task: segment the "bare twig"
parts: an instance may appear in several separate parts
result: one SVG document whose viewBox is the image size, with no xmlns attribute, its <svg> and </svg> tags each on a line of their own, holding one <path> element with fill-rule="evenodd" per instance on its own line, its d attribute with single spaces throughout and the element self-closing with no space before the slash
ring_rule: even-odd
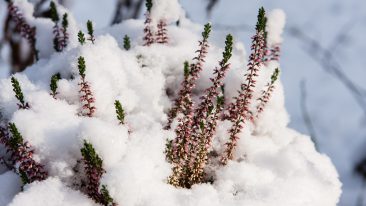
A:
<svg viewBox="0 0 366 206">
<path fill-rule="evenodd" d="M 144 1 L 142 0 L 117 0 L 117 3 L 114 16 L 111 24 L 117 24 L 122 22 L 123 20 L 132 18 L 134 19 L 138 18 L 141 9 Z"/>
<path fill-rule="evenodd" d="M 307 100 L 306 81 L 304 80 L 302 80 L 300 84 L 301 95 L 300 96 L 300 103 L 302 115 L 304 121 L 310 136 L 317 150 L 318 148 L 319 150 L 316 132 L 315 128 L 313 123 L 309 112 L 307 106 Z"/>
</svg>

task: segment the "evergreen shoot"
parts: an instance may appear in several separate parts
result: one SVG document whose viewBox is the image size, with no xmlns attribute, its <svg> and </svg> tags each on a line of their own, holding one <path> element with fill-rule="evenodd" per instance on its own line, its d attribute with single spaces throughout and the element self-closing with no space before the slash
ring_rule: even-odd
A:
<svg viewBox="0 0 366 206">
<path fill-rule="evenodd" d="M 123 39 L 123 46 L 125 50 L 129 50 L 131 48 L 131 44 L 130 37 L 127 35 L 125 35 Z"/>
<path fill-rule="evenodd" d="M 84 45 L 86 40 L 85 37 L 84 33 L 81 31 L 79 31 L 78 34 L 78 40 L 81 45 Z"/>
<path fill-rule="evenodd" d="M 20 144 L 21 145 L 23 142 L 23 138 L 19 131 L 18 130 L 15 124 L 13 123 L 9 123 L 9 128 L 10 132 L 12 135 L 12 136 L 9 140 L 9 144 L 13 150 L 16 150 Z"/>
<path fill-rule="evenodd" d="M 89 20 L 87 22 L 87 28 L 89 37 L 88 40 L 92 42 L 94 45 L 95 40 L 94 33 L 93 23 Z"/>
<path fill-rule="evenodd" d="M 15 94 L 15 96 L 19 102 L 17 105 L 18 105 L 19 109 L 29 109 L 30 107 L 28 102 L 25 102 L 24 97 L 22 90 L 18 81 L 15 77 L 12 77 L 11 79 L 13 90 Z"/>
<path fill-rule="evenodd" d="M 117 116 L 117 120 L 118 119 L 120 124 L 125 124 L 125 113 L 123 108 L 122 105 L 119 100 L 116 100 L 115 103 L 115 108 Z"/>
<path fill-rule="evenodd" d="M 79 74 L 81 78 L 81 81 L 79 82 L 80 88 L 79 93 L 80 97 L 80 101 L 82 105 L 81 111 L 81 115 L 85 116 L 92 117 L 96 109 L 94 105 L 95 100 L 93 96 L 93 94 L 90 88 L 89 82 L 86 81 L 85 76 L 86 66 L 84 57 L 80 56 L 78 59 L 78 66 Z"/>
<path fill-rule="evenodd" d="M 145 5 L 148 12 L 151 12 L 151 9 L 153 5 L 152 0 L 146 0 L 146 1 Z"/>
<path fill-rule="evenodd" d="M 57 24 L 59 21 L 59 16 L 56 5 L 54 1 L 51 1 L 50 4 L 50 15 L 53 22 Z"/>
<path fill-rule="evenodd" d="M 83 146 L 81 149 L 82 159 L 87 178 L 86 189 L 87 195 L 91 198 L 97 203 L 99 203 L 105 206 L 109 206 L 111 205 L 115 206 L 118 204 L 113 203 L 113 199 L 110 196 L 106 186 L 103 185 L 99 191 L 101 177 L 106 172 L 103 168 L 103 162 L 95 150 L 92 144 L 84 140 Z"/>
<path fill-rule="evenodd" d="M 51 78 L 50 88 L 51 92 L 50 94 L 54 97 L 52 98 L 56 98 L 57 93 L 58 94 L 57 90 L 58 86 L 57 83 L 61 78 L 60 74 L 58 73 L 56 74 L 54 74 Z"/>
</svg>

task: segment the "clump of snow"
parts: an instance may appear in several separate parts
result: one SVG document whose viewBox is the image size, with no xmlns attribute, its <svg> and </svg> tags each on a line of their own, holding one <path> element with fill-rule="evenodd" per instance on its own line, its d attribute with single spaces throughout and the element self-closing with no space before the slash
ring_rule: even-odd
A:
<svg viewBox="0 0 366 206">
<path fill-rule="evenodd" d="M 282 43 L 283 39 L 282 38 L 282 34 L 285 26 L 285 22 L 286 16 L 283 10 L 279 9 L 275 9 L 268 13 L 267 29 L 268 33 L 268 37 L 267 41 L 269 45 L 270 46 Z"/>
<path fill-rule="evenodd" d="M 18 110 L 9 78 L 0 80 L 0 111 L 4 119 L 15 123 L 26 141 L 30 143 L 35 150 L 35 159 L 45 165 L 51 177 L 45 181 L 32 183 L 26 186 L 24 191 L 14 197 L 16 191 L 20 191 L 19 179 L 8 172 L 0 175 L 0 185 L 9 185 L 5 192 L 0 192 L 0 199 L 8 201 L 12 198 L 11 206 L 33 206 L 86 205 L 96 205 L 75 187 L 75 178 L 79 175 L 75 170 L 81 157 L 80 151 L 84 138 L 92 143 L 103 160 L 103 166 L 106 171 L 101 182 L 107 186 L 110 194 L 119 205 L 128 206 L 185 206 L 189 205 L 214 206 L 241 205 L 261 206 L 268 205 L 295 206 L 336 206 L 341 192 L 337 172 L 328 157 L 317 152 L 309 137 L 304 136 L 286 127 L 289 120 L 284 104 L 284 95 L 282 85 L 278 82 L 275 90 L 266 108 L 256 121 L 247 124 L 241 134 L 234 160 L 226 166 L 212 165 L 214 183 L 194 185 L 190 190 L 175 188 L 167 183 L 167 178 L 171 173 L 171 165 L 166 161 L 164 152 L 166 140 L 176 137 L 174 131 L 167 131 L 163 129 L 166 122 L 166 113 L 171 106 L 183 77 L 183 62 L 194 57 L 203 27 L 185 20 L 180 27 L 168 26 L 171 45 L 162 45 L 154 44 L 149 47 L 142 46 L 139 42 L 143 34 L 143 22 L 139 20 L 130 20 L 100 32 L 94 45 L 89 42 L 85 45 L 71 44 L 66 51 L 50 55 L 46 49 L 38 62 L 15 76 L 19 80 L 26 100 L 32 107 L 28 110 Z M 244 58 L 244 48 L 241 43 L 236 43 L 231 61 L 231 68 L 225 81 L 225 94 L 228 102 L 232 100 L 244 79 L 247 62 Z M 95 100 L 96 112 L 94 117 L 90 118 L 77 115 L 80 109 L 77 61 L 78 56 L 84 56 L 86 63 L 86 79 L 90 84 Z M 222 35 L 214 32 L 209 40 L 210 47 L 202 75 L 194 92 L 196 100 L 209 83 L 214 69 L 221 57 L 223 41 Z M 281 39 L 280 35 L 284 24 L 284 16 L 282 11 L 277 10 L 270 14 L 268 30 L 272 43 L 278 43 Z M 278 62 L 271 62 L 261 69 L 253 99 L 257 99 L 273 71 L 278 66 Z M 176 0 L 157 1 L 162 4 L 162 13 L 158 12 L 156 18 L 165 17 L 173 21 L 181 8 Z M 225 121 L 220 123 L 213 143 L 214 151 L 221 152 L 224 148 L 224 144 L 228 138 L 227 129 L 231 126 Z M 115 112 L 114 100 L 120 100 L 126 112 L 126 125 L 119 125 Z M 58 84 L 58 93 L 55 100 L 50 94 L 49 85 L 52 74 L 60 73 L 62 78 Z M 122 38 L 125 33 L 130 34 L 133 47 L 128 52 L 122 48 Z M 44 47 L 52 47 L 52 41 L 47 37 L 36 36 Z M 45 31 L 53 26 L 49 22 L 43 25 Z M 76 38 L 76 33 L 71 33 L 71 38 Z M 12 181 L 8 180 L 8 175 L 12 175 Z M 52 36 L 51 29 L 46 35 Z"/>
<path fill-rule="evenodd" d="M 156 22 L 160 20 L 164 20 L 168 23 L 172 23 L 173 22 L 178 21 L 183 12 L 183 10 L 181 6 L 178 1 L 179 0 L 152 0 L 153 6 L 150 13 L 152 18 L 153 22 Z"/>
</svg>

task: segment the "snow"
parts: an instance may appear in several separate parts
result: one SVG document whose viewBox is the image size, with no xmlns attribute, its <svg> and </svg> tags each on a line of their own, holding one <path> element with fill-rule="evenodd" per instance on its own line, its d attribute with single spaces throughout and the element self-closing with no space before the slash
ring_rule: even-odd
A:
<svg viewBox="0 0 366 206">
<path fill-rule="evenodd" d="M 183 11 L 178 1 L 179 0 L 152 0 L 153 6 L 151 10 L 151 17 L 153 21 L 157 22 L 160 20 L 164 20 L 168 23 L 172 23 L 178 20 L 179 20 L 180 15 L 181 17 Z"/>
<path fill-rule="evenodd" d="M 333 206 L 338 203 L 341 192 L 341 184 L 336 170 L 328 157 L 317 152 L 310 138 L 288 128 L 289 117 L 285 108 L 285 97 L 282 84 L 278 82 L 270 102 L 256 121 L 248 124 L 240 135 L 240 140 L 235 155 L 236 159 L 225 166 L 209 165 L 215 169 L 213 185 L 208 183 L 196 185 L 191 189 L 178 189 L 166 183 L 167 178 L 171 173 L 171 165 L 166 161 L 164 152 L 166 139 L 175 137 L 174 131 L 163 130 L 166 119 L 166 113 L 172 105 L 173 98 L 167 95 L 166 90 L 177 91 L 183 78 L 183 62 L 194 57 L 203 26 L 183 18 L 180 27 L 168 26 L 170 45 L 154 45 L 144 48 L 141 43 L 143 32 L 143 20 L 128 20 L 114 27 L 98 30 L 95 44 L 88 43 L 83 46 L 76 43 L 77 24 L 74 23 L 70 30 L 71 43 L 66 51 L 57 54 L 52 51 L 51 30 L 53 26 L 51 20 L 26 18 L 43 33 L 37 36 L 41 45 L 37 45 L 41 52 L 41 59 L 21 73 L 16 74 L 24 93 L 25 99 L 32 105 L 30 110 L 18 110 L 9 78 L 0 79 L 0 111 L 5 119 L 15 123 L 26 141 L 32 144 L 35 151 L 35 159 L 44 165 L 50 176 L 47 180 L 26 185 L 23 192 L 15 193 L 20 190 L 19 181 L 11 172 L 1 173 L 0 178 L 0 185 L 12 185 L 8 188 L 0 188 L 0 201 L 11 202 L 9 206 L 39 206 L 80 205 L 91 206 L 95 204 L 73 186 L 76 174 L 73 169 L 81 157 L 80 151 L 84 138 L 92 143 L 103 160 L 103 165 L 106 172 L 102 179 L 115 201 L 124 206 L 196 206 L 250 205 L 255 206 L 270 205 L 293 206 Z M 242 43 L 236 40 L 230 70 L 225 81 L 228 100 L 236 95 L 242 81 L 247 63 L 247 53 Z M 95 99 L 96 112 L 95 117 L 89 118 L 77 115 L 81 107 L 78 94 L 80 78 L 77 69 L 77 59 L 81 55 L 86 60 L 86 80 L 90 83 Z M 209 40 L 210 47 L 202 76 L 198 81 L 194 99 L 209 85 L 209 79 L 221 56 L 225 34 L 214 32 Z M 270 13 L 268 30 L 272 43 L 279 43 L 283 40 L 280 35 L 284 24 L 284 13 L 280 10 L 275 10 Z M 151 11 L 154 18 L 164 18 L 168 21 L 175 21 L 181 14 L 179 5 L 175 0 L 161 1 L 161 10 Z M 268 66 L 261 68 L 260 77 L 253 99 L 257 99 L 278 62 L 270 62 Z M 221 122 L 212 146 L 217 151 L 223 151 L 227 137 L 228 122 Z M 57 99 L 49 95 L 49 86 L 51 75 L 60 72 L 62 79 L 59 83 Z M 126 112 L 126 125 L 119 125 L 115 114 L 114 103 L 116 99 L 120 100 Z M 126 51 L 121 47 L 124 34 L 130 34 L 133 46 L 130 51 Z M 32 9 L 24 3 L 24 12 Z M 70 21 L 75 22 L 70 14 Z M 234 34 L 235 40 L 240 38 Z"/>
</svg>

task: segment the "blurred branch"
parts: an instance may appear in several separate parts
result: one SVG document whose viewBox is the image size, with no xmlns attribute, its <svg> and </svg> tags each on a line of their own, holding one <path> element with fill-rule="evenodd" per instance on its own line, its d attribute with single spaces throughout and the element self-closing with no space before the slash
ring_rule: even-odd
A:
<svg viewBox="0 0 366 206">
<path fill-rule="evenodd" d="M 296 38 L 300 40 L 305 44 L 311 46 L 307 49 L 304 49 L 311 58 L 321 65 L 321 67 L 327 72 L 331 74 L 339 80 L 350 92 L 353 97 L 359 105 L 363 111 L 366 117 L 366 104 L 365 95 L 362 88 L 361 88 L 346 75 L 343 71 L 341 66 L 334 57 L 333 53 L 335 48 L 340 44 L 340 41 L 335 41 L 336 43 L 327 48 L 322 47 L 319 41 L 308 36 L 303 31 L 296 27 L 290 27 L 288 30 L 289 34 Z M 337 35 L 338 38 L 344 36 L 346 31 L 342 30 L 340 35 Z"/>
<path fill-rule="evenodd" d="M 219 1 L 220 0 L 208 0 L 208 5 L 207 3 L 206 11 L 208 16 L 211 16 L 212 11 L 215 6 L 216 6 Z"/>
<path fill-rule="evenodd" d="M 114 16 L 111 25 L 120 23 L 124 20 L 133 18 L 134 19 L 138 18 L 141 9 L 143 4 L 144 0 L 117 0 L 117 2 L 115 10 L 115 14 Z"/>
<path fill-rule="evenodd" d="M 306 81 L 304 80 L 302 80 L 300 84 L 300 89 L 301 93 L 300 98 L 300 103 L 302 115 L 304 121 L 310 136 L 315 145 L 316 149 L 319 149 L 318 140 L 316 133 L 316 131 L 313 123 L 309 112 L 307 106 L 307 98 Z"/>
</svg>

